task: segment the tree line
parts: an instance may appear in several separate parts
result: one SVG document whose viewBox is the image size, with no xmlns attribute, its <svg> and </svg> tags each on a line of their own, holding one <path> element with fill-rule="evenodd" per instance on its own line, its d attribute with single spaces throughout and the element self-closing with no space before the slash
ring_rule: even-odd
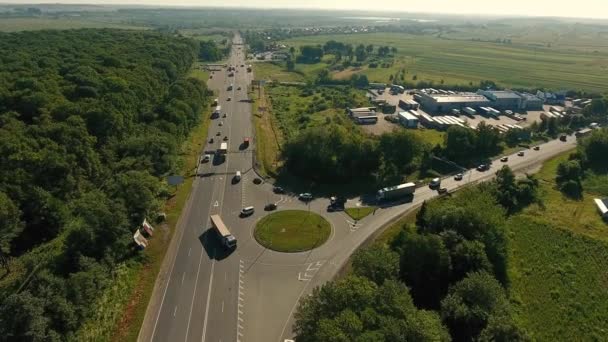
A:
<svg viewBox="0 0 608 342">
<path fill-rule="evenodd" d="M 577 151 L 569 156 L 568 160 L 562 162 L 558 165 L 556 177 L 556 182 L 560 190 L 566 195 L 575 199 L 581 199 L 583 194 L 583 180 L 587 177 L 593 174 L 605 175 L 608 174 L 608 128 L 603 128 L 598 130 L 594 130 L 590 136 L 583 138 L 579 141 Z"/>
<path fill-rule="evenodd" d="M 96 300 L 107 285 L 117 264 L 136 260 L 131 235 L 144 218 L 154 218 L 162 201 L 170 193 L 162 178 L 175 170 L 178 165 L 177 157 L 181 144 L 199 121 L 202 108 L 208 103 L 209 94 L 203 82 L 185 77 L 199 53 L 199 44 L 193 40 L 150 32 L 85 29 L 62 31 L 46 31 L 0 34 L 0 147 L 0 255 L 7 272 L 12 272 L 10 258 L 27 257 L 25 267 L 0 289 L 3 297 L 0 307 L 0 335 L 9 340 L 69 340 L 92 312 Z"/>
<path fill-rule="evenodd" d="M 334 281 L 315 289 L 312 295 L 301 300 L 296 316 L 295 331 L 297 335 L 296 340 L 306 342 L 329 341 L 525 341 L 529 338 L 513 319 L 508 296 L 507 257 L 508 247 L 504 221 L 515 203 L 507 201 L 504 206 L 504 189 L 516 189 L 511 199 L 520 198 L 521 207 L 538 200 L 536 181 L 530 176 L 523 183 L 515 180 L 510 169 L 505 167 L 496 181 L 467 189 L 451 197 L 423 204 L 417 215 L 415 224 L 404 224 L 399 234 L 387 245 L 377 244 L 356 252 L 352 258 L 352 271 L 347 277 Z"/>
</svg>

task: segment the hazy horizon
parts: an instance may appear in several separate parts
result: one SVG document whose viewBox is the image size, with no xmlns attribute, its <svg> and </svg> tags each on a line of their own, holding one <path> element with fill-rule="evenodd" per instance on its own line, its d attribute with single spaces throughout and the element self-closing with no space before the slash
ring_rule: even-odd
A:
<svg viewBox="0 0 608 342">
<path fill-rule="evenodd" d="M 176 0 L 172 1 L 162 0 L 46 0 L 31 1 L 14 0 L 2 0 L 0 4 L 64 4 L 69 5 L 80 4 L 103 5 L 118 5 L 178 7 L 222 7 L 227 8 L 236 7 L 288 9 L 355 10 L 408 13 L 448 14 L 467 15 L 477 16 L 482 15 L 518 16 L 561 17 L 608 19 L 608 5 L 602 0 L 579 0 L 576 7 L 568 7 L 555 4 L 555 1 L 541 0 L 534 1 L 522 0 L 515 0 L 490 3 L 485 0 L 463 0 L 458 2 L 447 0 L 428 0 L 423 3 L 419 2 L 410 3 L 406 5 L 398 0 L 386 0 L 382 2 L 382 7 L 370 6 L 370 1 L 354 0 L 336 0 L 329 2 L 322 0 L 309 0 L 303 3 L 293 1 L 289 2 L 280 0 L 208 0 L 203 2 L 194 0 Z"/>
</svg>

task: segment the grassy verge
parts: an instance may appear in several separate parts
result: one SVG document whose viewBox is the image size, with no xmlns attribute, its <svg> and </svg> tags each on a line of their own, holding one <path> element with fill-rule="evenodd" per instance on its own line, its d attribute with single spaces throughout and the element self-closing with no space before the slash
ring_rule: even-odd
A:
<svg viewBox="0 0 608 342">
<path fill-rule="evenodd" d="M 328 221 L 319 215 L 314 213 L 300 210 L 284 210 L 268 215 L 258 222 L 255 229 L 254 236 L 258 243 L 269 249 L 281 252 L 300 252 L 309 250 L 317 247 L 323 244 L 329 237 L 331 233 L 331 227 Z"/>
<path fill-rule="evenodd" d="M 377 208 L 372 206 L 370 207 L 363 207 L 347 208 L 344 210 L 346 214 L 350 216 L 353 220 L 360 220 L 369 215 L 373 213 Z"/>
<path fill-rule="evenodd" d="M 204 111 L 202 122 L 191 132 L 190 136 L 182 148 L 181 158 L 182 162 L 181 173 L 186 176 L 184 182 L 173 192 L 173 196 L 165 205 L 165 211 L 167 215 L 166 228 L 162 234 L 156 234 L 155 238 L 151 239 L 148 248 L 144 251 L 145 261 L 138 273 L 133 279 L 132 292 L 122 316 L 115 329 L 111 341 L 136 341 L 142 323 L 144 318 L 147 306 L 153 290 L 155 281 L 169 245 L 182 210 L 189 196 L 194 179 L 194 171 L 197 165 L 198 156 L 205 143 L 210 122 L 210 114 Z M 195 73 L 190 75 L 196 77 Z"/>
<path fill-rule="evenodd" d="M 277 177 L 280 164 L 280 149 L 283 139 L 281 132 L 277 127 L 270 103 L 266 97 L 263 89 L 260 93 L 256 88 L 251 95 L 254 100 L 252 107 L 253 118 L 256 134 L 256 148 L 257 170 L 264 176 Z M 260 110 L 260 107 L 265 108 L 264 110 Z M 262 98 L 258 97 L 261 93 Z"/>
</svg>

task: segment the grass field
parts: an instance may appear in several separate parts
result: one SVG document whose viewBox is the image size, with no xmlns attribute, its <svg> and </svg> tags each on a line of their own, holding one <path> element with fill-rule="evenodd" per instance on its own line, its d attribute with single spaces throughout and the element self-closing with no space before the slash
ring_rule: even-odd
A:
<svg viewBox="0 0 608 342">
<path fill-rule="evenodd" d="M 0 32 L 28 31 L 35 30 L 47 30 L 52 29 L 56 30 L 88 28 L 109 28 L 132 29 L 149 29 L 142 26 L 135 26 L 115 23 L 87 20 L 63 18 L 52 19 L 50 18 L 4 18 L 0 20 Z"/>
<path fill-rule="evenodd" d="M 406 70 L 405 79 L 410 82 L 415 74 L 418 81 L 424 80 L 439 83 L 443 80 L 447 84 L 476 84 L 482 80 L 492 80 L 503 86 L 516 87 L 545 87 L 557 89 L 580 89 L 604 92 L 608 91 L 608 51 L 591 51 L 520 44 L 513 45 L 463 40 L 443 39 L 428 35 L 415 35 L 396 33 L 371 33 L 369 34 L 337 35 L 324 35 L 292 38 L 281 42 L 289 46 L 298 46 L 312 44 L 322 44 L 329 40 L 335 40 L 355 45 L 360 44 L 387 45 L 398 49 L 393 66 L 387 69 L 381 68 L 370 69 L 365 67 L 359 72 L 367 75 L 370 81 L 389 82 L 389 75 L 394 74 L 401 69 Z"/>
<path fill-rule="evenodd" d="M 509 220 L 510 245 L 509 274 L 511 285 L 510 290 L 512 301 L 515 305 L 515 317 L 534 339 L 540 341 L 601 341 L 608 335 L 608 293 L 606 289 L 608 278 L 605 263 L 608 258 L 608 247 L 605 242 L 592 239 L 554 226 L 543 222 L 545 217 L 538 219 L 529 215 L 521 215 Z"/>
<path fill-rule="evenodd" d="M 575 233 L 602 240 L 608 243 L 608 225 L 606 225 L 598 214 L 593 201 L 594 195 L 585 190 L 582 201 L 574 200 L 565 197 L 555 186 L 555 178 L 557 167 L 560 162 L 568 159 L 569 152 L 547 162 L 536 176 L 541 180 L 541 189 L 544 206 L 532 205 L 522 214 L 535 219 L 550 226 L 571 231 Z"/>
<path fill-rule="evenodd" d="M 331 233 L 331 227 L 328 221 L 319 215 L 314 213 L 300 210 L 287 210 L 277 212 L 269 215 L 261 219 L 256 226 L 254 234 L 256 240 L 265 247 L 280 252 L 300 252 L 309 250 L 317 247 L 323 244 L 329 237 Z"/>
<path fill-rule="evenodd" d="M 602 340 L 608 333 L 608 317 L 605 313 L 608 308 L 608 293 L 606 289 L 608 274 L 605 269 L 605 262 L 608 257 L 608 225 L 602 221 L 596 210 L 592 199 L 594 195 L 586 190 L 582 201 L 569 200 L 555 188 L 555 178 L 557 165 L 568 158 L 567 153 L 547 162 L 538 173 L 541 183 L 543 206 L 533 205 L 508 221 L 510 246 L 510 266 L 509 273 L 513 301 L 517 304 L 516 318 L 531 334 L 537 340 Z"/>
<path fill-rule="evenodd" d="M 347 208 L 344 210 L 346 214 L 350 216 L 353 220 L 360 220 L 369 215 L 373 213 L 377 208 L 375 207 L 356 207 L 354 208 Z"/>
<path fill-rule="evenodd" d="M 282 65 L 276 63 L 270 62 L 257 62 L 252 64 L 253 66 L 254 75 L 257 80 L 271 80 L 275 82 L 304 82 L 306 81 L 305 77 L 301 74 L 294 72 L 290 72 L 286 71 Z"/>
</svg>

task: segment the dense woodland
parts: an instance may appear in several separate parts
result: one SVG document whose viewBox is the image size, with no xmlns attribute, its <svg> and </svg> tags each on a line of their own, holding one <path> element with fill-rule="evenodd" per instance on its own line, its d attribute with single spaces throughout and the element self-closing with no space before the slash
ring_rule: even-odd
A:
<svg viewBox="0 0 608 342">
<path fill-rule="evenodd" d="M 0 253 L 5 274 L 11 275 L 11 261 L 32 254 L 33 264 L 27 264 L 10 283 L 3 282 L 0 309 L 0 340 L 52 341 L 69 339 L 94 309 L 95 300 L 111 279 L 114 266 L 135 256 L 131 235 L 144 218 L 155 218 L 160 202 L 168 193 L 163 177 L 175 169 L 181 143 L 200 119 L 200 111 L 209 98 L 204 82 L 184 77 L 199 54 L 199 44 L 191 40 L 149 32 L 87 29 L 83 30 L 30 32 L 0 35 L 0 183 Z"/>
</svg>

